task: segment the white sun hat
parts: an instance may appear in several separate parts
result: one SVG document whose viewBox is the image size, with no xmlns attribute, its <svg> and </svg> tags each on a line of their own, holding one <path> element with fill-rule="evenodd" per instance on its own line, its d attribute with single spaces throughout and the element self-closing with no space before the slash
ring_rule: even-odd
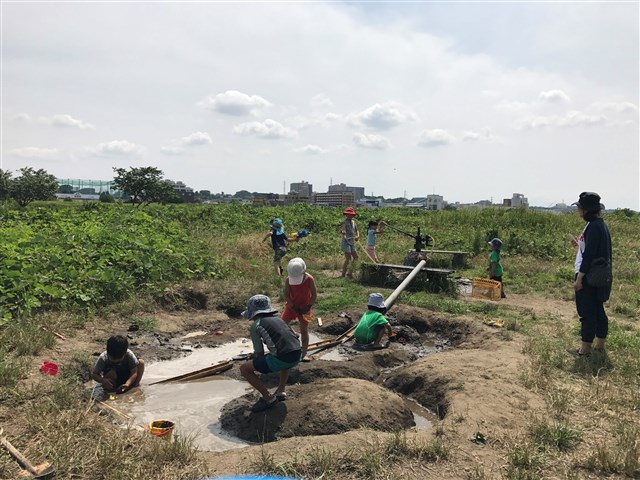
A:
<svg viewBox="0 0 640 480">
<path fill-rule="evenodd" d="M 289 283 L 291 285 L 299 285 L 303 282 L 304 276 L 306 269 L 306 264 L 302 258 L 297 257 L 289 260 L 287 267 Z"/>
</svg>

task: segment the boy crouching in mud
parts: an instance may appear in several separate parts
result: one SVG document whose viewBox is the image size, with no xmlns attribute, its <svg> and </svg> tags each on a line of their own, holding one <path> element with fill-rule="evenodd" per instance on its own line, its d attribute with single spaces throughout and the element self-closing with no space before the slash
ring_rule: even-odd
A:
<svg viewBox="0 0 640 480">
<path fill-rule="evenodd" d="M 261 397 L 251 410 L 255 412 L 263 411 L 286 399 L 285 390 L 290 368 L 295 366 L 301 361 L 301 344 L 299 339 L 287 323 L 273 314 L 278 311 L 272 308 L 270 298 L 264 295 L 255 295 L 247 301 L 247 309 L 242 313 L 243 317 L 253 321 L 250 330 L 250 334 L 254 349 L 253 358 L 240 366 L 240 371 L 243 377 L 260 393 Z M 280 372 L 279 386 L 273 395 L 256 374 L 256 371 L 266 374 L 272 372 Z M 267 345 L 269 353 L 265 355 L 263 343 Z"/>
<path fill-rule="evenodd" d="M 120 335 L 116 335 L 109 338 L 107 342 L 107 349 L 99 357 L 91 373 L 91 377 L 97 382 L 101 384 L 106 392 L 124 393 L 130 389 L 139 385 L 144 372 L 144 361 L 136 357 L 128 348 L 128 341 L 126 337 Z"/>
<path fill-rule="evenodd" d="M 392 329 L 388 321 L 384 316 L 386 309 L 383 296 L 379 293 L 370 294 L 367 306 L 368 310 L 362 316 L 354 332 L 354 338 L 358 344 L 370 346 L 375 350 L 384 348 L 382 342 L 385 332 L 390 339 L 393 334 Z"/>
</svg>

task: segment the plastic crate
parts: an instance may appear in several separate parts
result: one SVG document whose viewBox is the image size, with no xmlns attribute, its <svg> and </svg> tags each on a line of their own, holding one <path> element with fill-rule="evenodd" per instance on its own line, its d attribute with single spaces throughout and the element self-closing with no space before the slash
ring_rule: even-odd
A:
<svg viewBox="0 0 640 480">
<path fill-rule="evenodd" d="M 501 297 L 501 282 L 484 278 L 472 278 L 472 298 L 481 298 L 495 301 L 499 301 Z"/>
</svg>

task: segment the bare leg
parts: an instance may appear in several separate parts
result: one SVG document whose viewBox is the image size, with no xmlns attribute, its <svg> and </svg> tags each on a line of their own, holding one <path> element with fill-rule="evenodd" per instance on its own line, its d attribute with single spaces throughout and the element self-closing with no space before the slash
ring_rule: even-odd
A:
<svg viewBox="0 0 640 480">
<path fill-rule="evenodd" d="M 274 262 L 274 268 L 276 275 L 281 275 L 282 271 L 281 266 L 281 261 L 279 260 Z"/>
<path fill-rule="evenodd" d="M 345 259 L 342 268 L 342 277 L 345 277 L 347 272 L 348 265 L 350 261 L 350 255 L 349 253 L 345 253 Z"/>
<path fill-rule="evenodd" d="M 266 401 L 271 400 L 272 396 L 266 387 L 256 374 L 254 370 L 253 363 L 252 361 L 248 361 L 240 366 L 240 371 L 242 375 L 262 396 Z"/>
<path fill-rule="evenodd" d="M 308 323 L 303 320 L 299 320 L 300 332 L 301 336 L 301 340 L 302 358 L 304 358 L 307 354 L 308 347 L 309 343 L 309 336 Z"/>
<path fill-rule="evenodd" d="M 276 394 L 285 392 L 287 382 L 289 374 L 289 370 L 290 369 L 280 370 L 279 385 L 275 393 Z"/>
<path fill-rule="evenodd" d="M 352 277 L 353 275 L 353 271 L 355 266 L 355 262 L 358 260 L 358 256 L 357 252 L 353 251 L 351 254 L 351 260 L 352 258 L 351 267 L 348 273 L 347 272 L 347 276 Z"/>
<path fill-rule="evenodd" d="M 595 337 L 595 342 L 593 346 L 593 350 L 604 350 L 605 346 L 605 339 L 603 338 Z"/>
</svg>

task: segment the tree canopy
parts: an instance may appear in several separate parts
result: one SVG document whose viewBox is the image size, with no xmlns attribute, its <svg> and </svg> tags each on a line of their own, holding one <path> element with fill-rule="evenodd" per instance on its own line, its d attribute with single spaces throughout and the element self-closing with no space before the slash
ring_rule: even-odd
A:
<svg viewBox="0 0 640 480">
<path fill-rule="evenodd" d="M 56 177 L 43 169 L 35 170 L 30 167 L 25 167 L 20 170 L 20 176 L 11 179 L 11 172 L 5 171 L 0 171 L 0 198 L 4 199 L 9 198 L 13 198 L 20 206 L 24 207 L 33 201 L 38 200 L 50 200 L 55 199 L 55 194 L 58 190 L 58 185 Z"/>
<path fill-rule="evenodd" d="M 135 204 L 146 204 L 154 202 L 164 202 L 172 198 L 174 191 L 172 186 L 163 179 L 163 172 L 155 167 L 131 167 L 128 171 L 123 168 L 113 168 L 117 175 L 114 179 L 114 185 L 125 194 L 130 197 L 130 201 Z"/>
</svg>

